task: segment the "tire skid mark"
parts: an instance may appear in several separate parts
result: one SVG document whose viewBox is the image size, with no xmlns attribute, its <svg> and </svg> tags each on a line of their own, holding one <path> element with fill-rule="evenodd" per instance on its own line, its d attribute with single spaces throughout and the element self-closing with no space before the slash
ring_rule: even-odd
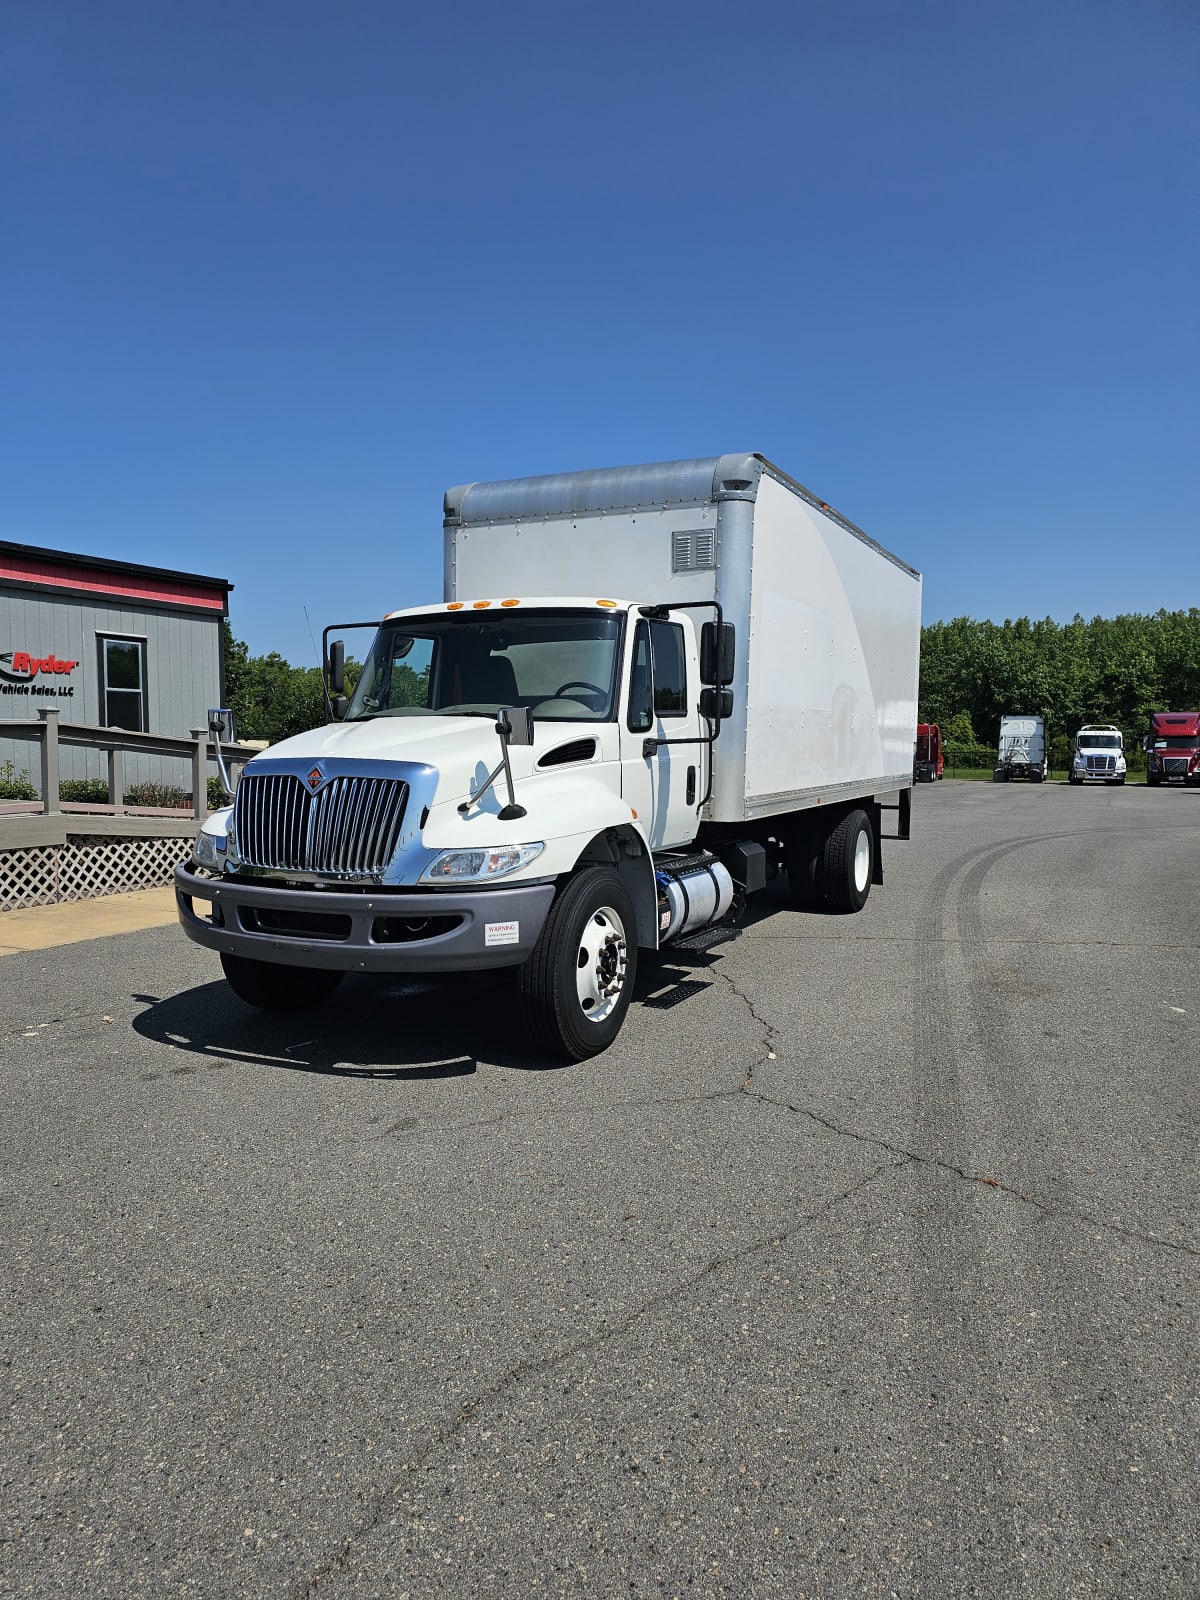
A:
<svg viewBox="0 0 1200 1600">
<path fill-rule="evenodd" d="M 970 850 L 946 864 L 932 881 L 918 918 L 913 997 L 913 1147 L 926 1157 L 914 1167 L 908 1270 L 912 1294 L 913 1344 L 910 1423 L 919 1464 L 910 1477 L 913 1525 L 928 1530 L 913 1546 L 913 1593 L 992 1592 L 1015 1595 L 1021 1592 L 1017 1506 L 1003 1466 L 1003 1426 L 993 1397 L 1000 1352 L 977 1310 L 985 1251 L 978 1211 L 946 1170 L 971 1171 L 971 1143 L 953 1001 L 950 962 L 959 958 L 959 943 L 948 943 L 946 923 L 952 919 L 960 940 L 959 901 L 952 906 L 952 888 L 962 872 L 984 875 L 996 861 L 1030 841 L 1021 840 Z"/>
<path fill-rule="evenodd" d="M 1037 1177 L 1022 1184 L 1050 1197 L 1045 1203 L 1048 1215 L 1057 1213 L 1052 1199 L 1058 1185 L 1062 1141 L 1056 1124 L 1043 1113 L 1045 1081 L 1055 1068 L 1040 1026 L 1023 1025 L 1018 1008 L 1032 1004 L 1000 988 L 983 922 L 982 891 L 987 875 L 1008 851 L 994 851 L 967 871 L 959 890 L 958 913 L 975 1056 L 987 1089 L 991 1127 L 1018 1130 L 1023 1143 L 1041 1154 Z M 1026 1555 L 1035 1556 L 1048 1528 L 1072 1528 L 1072 1540 L 1082 1546 L 1098 1544 L 1111 1529 L 1097 1522 L 1092 1499 L 1097 1426 L 1084 1420 L 1087 1408 L 1064 1405 L 1050 1382 L 1050 1367 L 1040 1355 L 1012 1347 L 997 1376 L 1019 1371 L 1020 1429 L 1055 1436 L 1065 1463 L 1053 1483 L 1026 1465 L 1020 1473 L 1022 1522 L 1019 1538 Z M 1011 1282 L 1032 1298 L 1042 1337 L 1054 1348 L 1086 1349 L 1094 1332 L 1088 1308 L 1103 1302 L 1087 1259 L 1070 1246 L 1061 1229 L 1010 1232 L 1003 1241 L 1011 1252 Z M 1132 852 L 1134 840 L 1119 841 L 1123 857 Z M 1044 1290 L 1052 1286 L 1054 1299 L 1048 1308 Z M 1107 1396 L 1119 1409 L 1119 1391 Z M 1061 1449 L 1064 1433 L 1071 1440 L 1068 1449 Z"/>
</svg>

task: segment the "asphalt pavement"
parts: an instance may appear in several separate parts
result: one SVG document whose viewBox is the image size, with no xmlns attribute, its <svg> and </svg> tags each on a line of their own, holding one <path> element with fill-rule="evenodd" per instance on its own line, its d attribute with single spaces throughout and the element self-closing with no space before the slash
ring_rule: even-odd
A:
<svg viewBox="0 0 1200 1600">
<path fill-rule="evenodd" d="M 282 1019 L 250 1012 L 223 984 L 217 959 L 167 926 L 11 954 L 0 961 L 0 1389 L 0 1595 L 118 1597 L 734 1596 L 1164 1600 L 1197 1595 L 1197 1089 L 1200 1049 L 1200 792 L 945 782 L 916 790 L 913 841 L 887 847 L 885 883 L 855 918 L 793 912 L 773 885 L 738 941 L 698 959 L 645 963 L 624 1033 L 604 1057 L 568 1068 L 531 1056 L 517 1029 L 511 987 L 496 978 L 403 984 L 355 976 L 320 1011 Z"/>
</svg>

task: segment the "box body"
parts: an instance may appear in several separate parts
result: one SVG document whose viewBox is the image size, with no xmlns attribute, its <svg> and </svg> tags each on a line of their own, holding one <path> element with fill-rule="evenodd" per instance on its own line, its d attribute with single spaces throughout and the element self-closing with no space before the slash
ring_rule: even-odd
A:
<svg viewBox="0 0 1200 1600">
<path fill-rule="evenodd" d="M 714 748 L 714 782 L 706 820 L 738 822 L 912 786 L 920 632 L 921 576 L 761 456 L 742 454 L 460 487 L 447 493 L 445 509 L 445 599 L 467 600 L 525 594 L 608 597 L 638 605 L 716 600 L 738 633 L 733 710 Z"/>
</svg>

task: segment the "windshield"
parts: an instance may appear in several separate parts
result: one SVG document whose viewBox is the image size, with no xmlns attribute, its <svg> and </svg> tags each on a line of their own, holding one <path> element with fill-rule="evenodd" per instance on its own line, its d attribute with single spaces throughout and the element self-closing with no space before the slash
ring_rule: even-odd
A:
<svg viewBox="0 0 1200 1600">
<path fill-rule="evenodd" d="M 1101 734 L 1081 733 L 1078 737 L 1078 747 L 1092 749 L 1120 749 L 1122 742 L 1120 734 Z"/>
<path fill-rule="evenodd" d="M 1197 747 L 1197 735 L 1172 736 L 1158 737 L 1154 740 L 1154 748 L 1158 750 L 1164 749 L 1177 750 L 1190 750 Z"/>
<path fill-rule="evenodd" d="M 501 706 L 529 706 L 539 721 L 607 721 L 613 719 L 622 617 L 611 613 L 537 610 L 519 613 L 515 610 L 483 616 L 473 611 L 406 618 L 385 624 L 376 636 L 346 717 L 350 722 L 384 716 L 457 715 L 494 717 Z"/>
</svg>

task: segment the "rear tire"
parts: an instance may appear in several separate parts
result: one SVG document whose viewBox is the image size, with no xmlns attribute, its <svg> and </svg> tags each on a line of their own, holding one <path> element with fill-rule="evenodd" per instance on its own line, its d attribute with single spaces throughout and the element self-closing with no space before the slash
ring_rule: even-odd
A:
<svg viewBox="0 0 1200 1600">
<path fill-rule="evenodd" d="M 851 913 L 860 911 L 868 900 L 874 867 L 875 847 L 874 832 L 866 812 L 856 809 L 845 816 L 832 828 L 825 843 L 824 856 L 825 898 L 831 910 L 841 913 Z"/>
<path fill-rule="evenodd" d="M 274 1012 L 295 1012 L 314 1008 L 323 1004 L 340 984 L 345 974 L 341 971 L 287 966 L 254 960 L 231 954 L 221 954 L 220 958 L 226 980 L 237 996 L 252 1007 Z"/>
<path fill-rule="evenodd" d="M 585 1060 L 605 1050 L 617 1036 L 628 1010 L 636 977 L 638 948 L 634 904 L 618 873 L 606 868 L 587 868 L 571 879 L 556 898 L 529 959 L 518 969 L 518 987 L 524 1024 L 532 1041 L 549 1055 L 573 1061 Z"/>
</svg>

